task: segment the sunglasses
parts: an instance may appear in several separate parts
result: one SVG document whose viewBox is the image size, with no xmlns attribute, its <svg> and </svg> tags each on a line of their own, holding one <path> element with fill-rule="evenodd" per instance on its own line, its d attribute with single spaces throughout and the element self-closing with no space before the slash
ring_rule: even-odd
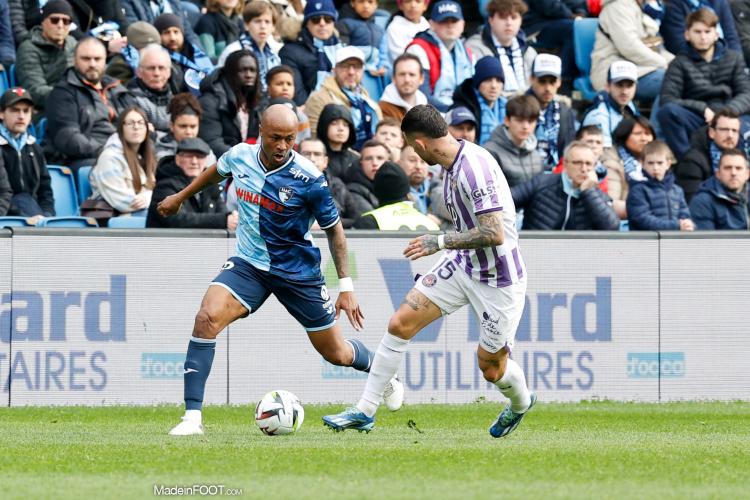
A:
<svg viewBox="0 0 750 500">
<path fill-rule="evenodd" d="M 320 24 L 322 20 L 325 24 L 329 24 L 334 22 L 333 18 L 329 16 L 314 16 L 308 19 L 314 25 Z"/>
<path fill-rule="evenodd" d="M 50 16 L 48 19 L 51 24 L 56 25 L 60 23 L 61 22 L 66 26 L 71 24 L 72 20 L 70 18 L 61 16 Z"/>
</svg>

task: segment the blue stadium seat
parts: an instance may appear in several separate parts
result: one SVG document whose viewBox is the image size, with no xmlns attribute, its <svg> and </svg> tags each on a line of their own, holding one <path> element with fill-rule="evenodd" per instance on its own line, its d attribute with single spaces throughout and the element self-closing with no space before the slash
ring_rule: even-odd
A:
<svg viewBox="0 0 750 500">
<path fill-rule="evenodd" d="M 71 217 L 50 217 L 41 219 L 37 225 L 39 227 L 58 227 L 77 228 L 84 227 L 82 228 L 98 227 L 97 221 L 93 218 L 87 217 L 69 216 Z"/>
<path fill-rule="evenodd" d="M 29 224 L 26 217 L 8 216 L 4 217 L 0 217 L 0 228 L 5 227 L 29 227 L 33 224 Z"/>
<path fill-rule="evenodd" d="M 47 123 L 47 117 L 43 117 L 42 119 L 37 122 L 34 126 L 33 134 L 40 145 L 44 140 Z"/>
<path fill-rule="evenodd" d="M 369 74 L 369 72 L 365 71 L 363 77 L 362 82 L 362 86 L 366 89 L 368 93 L 370 98 L 377 103 L 380 99 L 385 88 L 386 84 L 386 79 L 383 77 L 375 77 Z"/>
<path fill-rule="evenodd" d="M 53 165 L 49 165 L 48 169 L 51 179 L 51 183 L 55 204 L 56 215 L 59 217 L 78 216 L 79 205 L 73 174 L 70 168 L 63 166 Z"/>
<path fill-rule="evenodd" d="M 118 217 L 109 218 L 108 225 L 109 228 L 129 229 L 142 229 L 146 227 L 146 217 L 130 216 L 118 216 Z"/>
<path fill-rule="evenodd" d="M 79 204 L 88 199 L 92 192 L 91 186 L 89 178 L 90 173 L 93 167 L 89 166 L 80 167 L 77 174 L 78 178 L 78 194 Z"/>
<path fill-rule="evenodd" d="M 574 88 L 580 91 L 584 99 L 591 100 L 596 96 L 596 92 L 593 88 L 589 77 L 591 69 L 591 53 L 594 47 L 596 32 L 598 28 L 598 19 L 594 18 L 585 18 L 577 20 L 574 24 L 574 48 L 576 65 L 582 76 L 574 80 Z"/>
<path fill-rule="evenodd" d="M 10 67 L 8 75 L 8 83 L 9 87 L 15 87 L 17 86 L 16 73 L 16 65 L 12 64 Z"/>
<path fill-rule="evenodd" d="M 7 72 L 4 70 L 0 72 L 0 93 L 4 93 L 9 87 L 8 80 L 8 76 Z"/>
</svg>

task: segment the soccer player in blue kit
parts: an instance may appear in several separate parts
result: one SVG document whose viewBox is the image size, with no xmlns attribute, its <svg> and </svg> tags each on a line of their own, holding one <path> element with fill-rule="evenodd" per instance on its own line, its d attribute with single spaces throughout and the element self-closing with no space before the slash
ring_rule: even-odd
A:
<svg viewBox="0 0 750 500">
<path fill-rule="evenodd" d="M 374 356 L 360 340 L 343 338 L 336 322 L 342 309 L 356 330 L 361 330 L 364 318 L 353 292 L 353 283 L 348 274 L 347 246 L 343 228 L 325 178 L 312 162 L 293 151 L 298 127 L 297 116 L 288 106 L 277 104 L 267 108 L 261 118 L 259 145 L 237 144 L 182 191 L 166 198 L 157 207 L 162 216 L 176 215 L 182 203 L 209 185 L 233 176 L 232 189 L 236 189 L 239 206 L 239 222 L 237 230 L 237 255 L 229 259 L 207 290 L 196 317 L 184 367 L 184 395 L 186 410 L 181 422 L 170 431 L 171 436 L 203 434 L 201 410 L 206 382 L 213 360 L 217 335 L 231 323 L 256 311 L 272 293 L 305 329 L 314 348 L 330 363 L 368 372 Z M 339 278 L 339 295 L 334 306 L 320 272 L 320 251 L 313 243 L 309 230 L 315 220 L 325 232 Z M 390 409 L 399 409 L 403 400 L 403 385 L 393 376 L 383 400 Z"/>
</svg>

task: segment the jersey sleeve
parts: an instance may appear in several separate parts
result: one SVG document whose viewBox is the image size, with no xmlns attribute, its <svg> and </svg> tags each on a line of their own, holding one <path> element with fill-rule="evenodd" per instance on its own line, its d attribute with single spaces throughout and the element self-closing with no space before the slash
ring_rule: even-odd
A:
<svg viewBox="0 0 750 500">
<path fill-rule="evenodd" d="M 236 149 L 238 148 L 233 147 L 224 153 L 219 159 L 217 163 L 217 171 L 221 176 L 225 177 L 229 177 L 233 175 L 233 168 L 236 164 L 237 156 Z"/>
<path fill-rule="evenodd" d="M 478 215 L 484 213 L 504 210 L 500 191 L 503 187 L 507 190 L 507 184 L 495 160 L 481 155 L 477 155 L 463 167 L 459 179 L 464 191 L 471 202 L 473 212 Z"/>
<path fill-rule="evenodd" d="M 337 210 L 325 176 L 321 174 L 314 182 L 308 192 L 308 199 L 309 207 L 315 219 L 318 223 L 321 229 L 327 229 L 336 225 L 339 220 L 339 215 Z"/>
</svg>

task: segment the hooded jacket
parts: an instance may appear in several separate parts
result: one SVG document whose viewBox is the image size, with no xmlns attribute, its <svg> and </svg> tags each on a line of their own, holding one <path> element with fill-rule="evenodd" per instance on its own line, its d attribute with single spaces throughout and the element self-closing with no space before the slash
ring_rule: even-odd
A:
<svg viewBox="0 0 750 500">
<path fill-rule="evenodd" d="M 748 188 L 747 183 L 741 195 L 729 193 L 716 176 L 713 176 L 703 183 L 691 201 L 689 206 L 693 221 L 697 230 L 746 230 L 750 229 L 748 218 Z"/>
<path fill-rule="evenodd" d="M 355 142 L 355 132 L 354 125 L 349 112 L 345 106 L 338 104 L 329 104 L 323 108 L 318 123 L 316 131 L 317 137 L 323 142 L 326 147 L 328 158 L 328 166 L 326 173 L 331 176 L 344 180 L 346 180 L 350 166 L 359 164 L 360 155 L 350 148 Z M 327 132 L 330 123 L 337 119 L 343 119 L 349 124 L 349 137 L 342 147 L 340 151 L 335 151 L 330 148 Z"/>
<path fill-rule="evenodd" d="M 630 230 L 639 230 L 657 231 L 666 230 L 680 230 L 680 219 L 690 219 L 690 213 L 682 189 L 676 184 L 674 174 L 668 170 L 663 180 L 659 181 L 652 177 L 644 170 L 645 181 L 634 183 L 631 187 L 627 199 L 627 211 Z"/>
<path fill-rule="evenodd" d="M 510 187 L 523 183 L 541 174 L 544 170 L 542 159 L 537 150 L 537 139 L 532 133 L 520 147 L 516 146 L 511 140 L 506 125 L 501 125 L 494 130 L 489 141 L 483 147 L 492 154 L 498 162 L 507 180 Z"/>
<path fill-rule="evenodd" d="M 702 183 L 713 175 L 713 171 L 710 150 L 710 144 L 711 140 L 709 139 L 706 125 L 696 130 L 691 136 L 691 148 L 679 161 L 674 167 L 674 171 L 676 182 L 684 191 L 687 202 L 689 203 L 700 187 Z"/>
<path fill-rule="evenodd" d="M 406 102 L 401 96 L 394 83 L 389 83 L 385 88 L 378 104 L 384 117 L 391 117 L 401 122 L 405 115 L 413 106 Z M 418 89 L 415 95 L 416 101 L 416 105 L 427 104 L 427 97 Z"/>
<path fill-rule="evenodd" d="M 175 157 L 168 157 L 162 162 L 156 172 L 156 182 L 148 212 L 146 227 L 169 228 L 210 228 L 223 229 L 227 227 L 227 216 L 229 212 L 221 196 L 221 191 L 219 186 L 215 184 L 209 186 L 183 203 L 178 214 L 163 218 L 156 210 L 158 203 L 168 196 L 176 193 L 188 186 L 193 179 L 185 175 L 175 161 Z"/>
<path fill-rule="evenodd" d="M 43 212 L 43 216 L 54 216 L 55 212 L 53 195 L 50 176 L 47 169 L 43 151 L 34 136 L 27 135 L 26 143 L 19 152 L 0 131 L 0 152 L 9 184 L 13 194 L 26 193 L 36 200 Z M 15 208 L 11 204 L 8 215 L 17 215 Z"/>
<path fill-rule="evenodd" d="M 486 56 L 501 57 L 494 43 L 490 25 L 486 23 L 481 32 L 472 36 L 466 41 L 465 45 L 471 52 L 476 62 Z M 520 49 L 523 55 L 523 63 L 526 82 L 530 82 L 531 73 L 533 62 L 537 55 L 536 50 L 528 45 L 524 31 L 520 30 L 516 37 L 518 41 Z M 519 91 L 507 92 L 502 93 L 507 96 L 517 93 Z M 520 89 L 521 92 L 526 89 Z"/>
</svg>

